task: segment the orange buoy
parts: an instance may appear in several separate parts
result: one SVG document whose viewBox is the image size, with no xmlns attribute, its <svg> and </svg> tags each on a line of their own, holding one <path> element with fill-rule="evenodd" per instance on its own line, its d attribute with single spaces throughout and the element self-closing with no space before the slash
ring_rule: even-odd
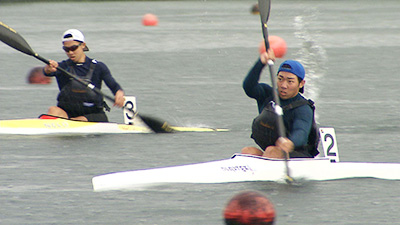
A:
<svg viewBox="0 0 400 225">
<path fill-rule="evenodd" d="M 50 84 L 52 81 L 51 77 L 48 77 L 43 74 L 43 67 L 33 67 L 29 72 L 27 78 L 28 83 L 31 84 Z"/>
<path fill-rule="evenodd" d="M 285 40 L 280 37 L 276 36 L 269 36 L 268 38 L 270 46 L 270 48 L 272 48 L 277 58 L 282 58 L 286 53 L 287 49 L 287 45 L 285 41 Z M 262 41 L 259 45 L 259 52 L 260 54 L 266 51 L 264 41 Z"/>
<path fill-rule="evenodd" d="M 273 224 L 275 220 L 276 213 L 273 205 L 268 198 L 259 192 L 255 191 L 244 191 L 231 198 L 225 208 L 223 213 L 225 221 L 225 224 L 241 224 L 245 225 L 256 224 Z"/>
<path fill-rule="evenodd" d="M 145 26 L 156 26 L 158 23 L 158 19 L 156 15 L 148 13 L 149 14 L 145 14 L 142 18 L 142 24 Z"/>
</svg>

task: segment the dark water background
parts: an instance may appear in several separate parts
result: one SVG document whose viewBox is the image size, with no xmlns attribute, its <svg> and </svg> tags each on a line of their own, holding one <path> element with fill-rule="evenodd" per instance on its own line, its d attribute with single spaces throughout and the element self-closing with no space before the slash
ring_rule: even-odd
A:
<svg viewBox="0 0 400 225">
<path fill-rule="evenodd" d="M 275 205 L 277 212 L 277 224 L 400 224 L 399 207 L 399 182 L 371 179 L 355 179 L 321 182 L 309 182 L 297 187 L 269 182 L 223 184 L 175 184 L 138 191 L 93 193 L 91 183 L 91 177 L 104 173 L 193 163 L 227 158 L 245 146 L 254 144 L 250 138 L 250 124 L 257 111 L 255 102 L 246 97 L 240 84 L 258 56 L 258 46 L 262 39 L 259 16 L 249 13 L 254 1 L 165 1 L 159 2 L 109 2 L 0 4 L 0 21 L 14 28 L 26 39 L 33 49 L 45 58 L 60 60 L 67 58 L 61 49 L 61 35 L 68 28 L 77 28 L 84 32 L 90 51 L 88 55 L 106 63 L 127 94 L 137 96 L 138 108 L 141 113 L 165 119 L 172 124 L 190 126 L 207 126 L 229 128 L 231 132 L 215 133 L 145 134 L 60 137 L 40 137 L 0 136 L 0 224 L 222 224 L 222 211 L 230 197 L 243 190 L 258 190 L 268 196 Z M 306 96 L 316 101 L 319 124 L 335 127 L 342 161 L 399 162 L 398 146 L 400 100 L 399 86 L 400 24 L 400 2 L 387 0 L 381 1 L 358 0 L 352 1 L 273 1 L 268 33 L 284 38 L 289 46 L 285 59 L 300 60 L 307 68 Z M 0 43 L 0 119 L 33 118 L 47 111 L 48 106 L 54 105 L 58 90 L 55 82 L 48 86 L 27 85 L 25 80 L 28 70 L 42 63 Z M 142 27 L 141 18 L 145 13 L 155 13 L 160 20 L 157 27 Z M 114 108 L 108 116 L 111 120 L 122 123 L 122 111 Z M 269 82 L 267 71 L 262 81 Z"/>
</svg>

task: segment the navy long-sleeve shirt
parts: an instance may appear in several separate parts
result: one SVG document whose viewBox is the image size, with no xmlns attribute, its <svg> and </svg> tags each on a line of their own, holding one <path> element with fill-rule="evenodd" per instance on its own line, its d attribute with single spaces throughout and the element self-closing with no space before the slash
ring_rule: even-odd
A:
<svg viewBox="0 0 400 225">
<path fill-rule="evenodd" d="M 287 137 L 295 144 L 295 148 L 303 146 L 307 144 L 309 134 L 311 130 L 314 114 L 312 108 L 308 105 L 303 105 L 298 107 L 284 112 L 283 119 L 286 129 Z M 260 113 L 269 101 L 266 100 L 272 99 L 273 93 L 273 88 L 269 85 L 265 83 L 259 83 L 260 75 L 264 66 L 260 60 L 258 60 L 250 71 L 246 77 L 243 82 L 243 88 L 247 96 L 256 100 L 259 112 Z M 296 101 L 302 99 L 306 99 L 301 95 L 299 94 L 294 97 L 290 99 L 284 99 L 286 100 L 280 98 L 280 102 L 282 107 Z"/>
<path fill-rule="evenodd" d="M 118 90 L 122 90 L 121 86 L 118 84 L 112 76 L 108 67 L 104 63 L 97 61 L 97 63 L 91 79 L 91 83 L 101 90 L 102 80 L 112 92 L 115 95 Z M 92 61 L 93 60 L 86 56 L 85 62 L 82 64 L 76 64 L 70 59 L 59 62 L 59 67 L 63 68 L 69 72 L 71 72 L 69 67 L 67 63 L 69 60 L 69 64 L 73 65 L 73 67 L 78 77 L 85 77 L 89 70 Z M 60 90 L 70 81 L 70 77 L 64 74 L 60 70 L 50 74 L 44 74 L 47 76 L 54 76 L 56 77 L 59 89 Z"/>
</svg>

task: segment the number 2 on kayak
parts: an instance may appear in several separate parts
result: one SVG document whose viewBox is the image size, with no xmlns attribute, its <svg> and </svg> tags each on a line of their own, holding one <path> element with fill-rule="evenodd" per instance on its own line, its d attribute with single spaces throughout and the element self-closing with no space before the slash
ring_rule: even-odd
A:
<svg viewBox="0 0 400 225">
<path fill-rule="evenodd" d="M 319 131 L 321 138 L 322 145 L 325 156 L 331 160 L 331 162 L 339 162 L 339 156 L 336 139 L 335 132 L 334 128 L 329 127 L 326 128 L 320 128 Z"/>
</svg>

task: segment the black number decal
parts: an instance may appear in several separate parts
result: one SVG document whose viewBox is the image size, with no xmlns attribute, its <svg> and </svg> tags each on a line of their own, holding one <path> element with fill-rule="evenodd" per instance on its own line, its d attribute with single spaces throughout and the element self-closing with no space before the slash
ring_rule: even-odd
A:
<svg viewBox="0 0 400 225">
<path fill-rule="evenodd" d="M 329 146 L 328 145 L 327 154 L 329 156 L 336 156 L 336 153 L 334 152 L 330 152 L 334 146 L 335 144 L 335 142 L 333 136 L 331 134 L 327 133 L 324 137 L 324 140 L 327 141 L 328 137 L 331 141 L 331 142 Z"/>
<path fill-rule="evenodd" d="M 125 114 L 128 119 L 132 120 L 134 115 L 133 107 L 134 107 L 133 103 L 130 101 L 128 101 L 126 102 L 124 107 L 129 110 L 130 110 L 129 112 Z"/>
</svg>

